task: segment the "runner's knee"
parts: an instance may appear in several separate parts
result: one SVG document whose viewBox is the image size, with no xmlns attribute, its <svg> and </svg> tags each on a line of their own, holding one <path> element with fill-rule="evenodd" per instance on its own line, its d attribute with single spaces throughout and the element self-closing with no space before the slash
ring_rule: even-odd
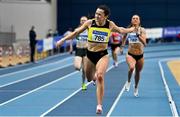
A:
<svg viewBox="0 0 180 117">
<path fill-rule="evenodd" d="M 134 67 L 130 67 L 129 70 L 131 72 L 135 71 L 134 70 Z"/>
<path fill-rule="evenodd" d="M 101 72 L 97 73 L 97 80 L 100 82 L 104 81 L 103 80 L 103 74 L 104 73 Z"/>
</svg>

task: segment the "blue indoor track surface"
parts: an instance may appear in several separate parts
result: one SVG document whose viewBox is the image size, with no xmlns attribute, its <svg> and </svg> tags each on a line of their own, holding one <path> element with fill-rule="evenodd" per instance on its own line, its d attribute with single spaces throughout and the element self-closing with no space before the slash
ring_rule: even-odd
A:
<svg viewBox="0 0 180 117">
<path fill-rule="evenodd" d="M 81 87 L 82 77 L 81 79 L 82 72 L 76 71 L 73 65 L 74 56 L 67 53 L 54 56 L 41 60 L 36 63 L 28 63 L 23 65 L 19 65 L 8 68 L 0 68 L 0 116 L 75 116 L 96 116 L 96 107 L 97 103 L 96 98 L 96 87 L 91 82 L 87 83 L 87 91 L 82 91 Z M 124 54 L 118 56 L 119 64 L 117 68 L 113 67 L 113 61 L 111 55 L 111 50 L 109 50 L 110 58 L 109 67 L 105 76 L 105 92 L 103 102 L 103 114 L 97 116 L 169 116 L 180 115 L 180 87 L 167 65 L 168 60 L 180 60 L 180 43 L 169 43 L 165 44 L 148 45 L 145 49 L 144 54 L 145 62 L 144 67 L 141 73 L 141 78 L 139 84 L 139 97 L 135 97 L 133 94 L 134 90 L 134 74 L 131 83 L 130 91 L 126 92 L 124 88 L 125 82 L 127 81 L 128 67 L 125 60 L 125 55 L 127 51 L 127 48 L 125 48 Z M 170 102 L 167 91 L 168 88 L 172 97 Z M 172 99 L 174 103 L 174 107 L 172 107 Z M 163 79 L 165 77 L 166 86 Z"/>
</svg>

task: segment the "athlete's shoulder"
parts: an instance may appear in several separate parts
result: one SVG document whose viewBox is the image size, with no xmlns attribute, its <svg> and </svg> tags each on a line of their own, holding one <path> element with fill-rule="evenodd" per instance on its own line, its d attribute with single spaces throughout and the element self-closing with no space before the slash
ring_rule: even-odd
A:
<svg viewBox="0 0 180 117">
<path fill-rule="evenodd" d="M 142 29 L 140 30 L 145 30 L 145 28 L 143 27 L 139 27 Z"/>
<path fill-rule="evenodd" d="M 86 21 L 83 25 L 83 26 L 88 28 L 89 27 L 91 26 L 92 22 L 92 20 L 90 19 Z"/>
<path fill-rule="evenodd" d="M 117 26 L 115 22 L 110 20 L 109 19 L 109 23 L 110 27 L 116 27 Z"/>
<path fill-rule="evenodd" d="M 146 33 L 146 31 L 144 27 L 140 27 L 140 29 L 142 33 Z"/>
<path fill-rule="evenodd" d="M 116 24 L 114 22 L 108 19 L 107 21 L 111 24 Z"/>
<path fill-rule="evenodd" d="M 92 19 L 88 19 L 85 23 L 89 25 L 92 24 L 93 20 Z"/>
</svg>

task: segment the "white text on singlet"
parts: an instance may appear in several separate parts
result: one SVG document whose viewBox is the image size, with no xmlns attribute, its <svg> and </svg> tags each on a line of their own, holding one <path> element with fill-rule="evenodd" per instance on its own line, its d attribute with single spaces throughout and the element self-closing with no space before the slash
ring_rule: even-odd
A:
<svg viewBox="0 0 180 117">
<path fill-rule="evenodd" d="M 87 35 L 87 30 L 86 30 L 81 33 L 76 37 L 78 43 L 79 42 L 83 42 L 81 43 L 86 42 L 87 42 L 88 34 Z"/>
<path fill-rule="evenodd" d="M 140 43 L 139 39 L 136 34 L 137 33 L 131 32 L 133 33 L 128 33 L 127 38 L 130 44 L 131 43 Z"/>
</svg>

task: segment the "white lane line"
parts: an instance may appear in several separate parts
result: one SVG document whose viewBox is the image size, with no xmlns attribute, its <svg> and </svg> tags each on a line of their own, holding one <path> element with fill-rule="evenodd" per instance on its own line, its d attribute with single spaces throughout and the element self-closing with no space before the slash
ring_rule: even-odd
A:
<svg viewBox="0 0 180 117">
<path fill-rule="evenodd" d="M 29 66 L 27 65 L 32 64 L 34 63 L 30 63 L 26 64 L 23 64 L 10 67 L 6 67 L 2 69 L 0 69 L 0 71 L 6 70 L 7 69 L 11 69 L 18 68 L 24 66 Z M 42 61 L 51 59 L 56 57 L 60 57 L 61 55 L 65 55 L 65 53 L 61 53 L 63 54 L 59 54 L 51 56 L 50 56 L 41 60 L 38 60 L 38 63 Z"/>
<path fill-rule="evenodd" d="M 169 102 L 169 103 L 171 110 L 173 116 L 175 117 L 179 117 L 177 110 L 176 105 L 172 97 L 170 90 L 166 81 L 166 76 L 165 78 L 164 71 L 162 66 L 162 62 L 170 60 L 176 60 L 174 59 L 179 60 L 180 58 L 170 58 L 168 59 L 162 59 L 158 62 L 161 74 L 162 77 L 161 77 L 163 81 L 165 88 L 166 92 Z"/>
<path fill-rule="evenodd" d="M 116 99 L 111 108 L 106 116 L 106 117 L 110 117 L 113 111 L 120 99 L 125 89 L 125 85 L 124 84 L 123 88 Z M 166 59 L 162 59 L 165 60 L 171 60 L 180 59 L 180 58 L 170 58 Z M 175 113 L 176 113 L 176 112 L 175 111 Z M 177 117 L 178 117 L 178 116 L 177 115 Z"/>
<path fill-rule="evenodd" d="M 114 102 L 112 106 L 106 116 L 106 117 L 110 117 L 111 114 L 119 101 L 125 89 L 125 83 L 124 85 L 118 96 Z"/>
<path fill-rule="evenodd" d="M 119 101 L 125 89 L 125 83 L 124 85 L 118 96 L 114 102 L 108 113 L 107 113 L 106 117 L 110 117 L 111 114 Z M 125 61 L 125 59 L 123 59 L 123 60 L 118 63 L 126 62 Z"/>
<path fill-rule="evenodd" d="M 56 62 L 51 63 L 43 65 L 42 65 L 35 67 L 30 68 L 18 71 L 6 74 L 1 75 L 0 78 L 10 76 L 15 74 L 20 73 L 34 69 L 34 70 L 37 69 L 49 66 L 50 65 L 62 63 L 65 61 L 70 60 L 68 59 L 72 59 L 72 57 L 68 57 L 68 58 L 63 59 Z"/>
<path fill-rule="evenodd" d="M 65 102 L 76 94 L 80 91 L 81 91 L 82 88 L 80 88 L 74 92 L 66 98 L 60 102 L 58 103 L 54 106 L 39 116 L 42 117 L 43 117 L 56 108 Z M 106 72 L 107 72 L 113 68 L 115 67 L 113 65 L 109 67 Z M 121 63 L 125 61 L 126 60 L 123 60 L 119 62 L 117 63 Z M 86 84 L 87 86 L 91 83 L 93 82 L 90 82 Z"/>
<path fill-rule="evenodd" d="M 45 112 L 41 115 L 39 116 L 42 117 L 43 117 L 50 112 L 59 106 L 72 97 L 77 93 L 80 91 L 81 91 L 82 88 L 80 88 L 74 92 L 70 95 L 60 102 L 58 103 L 54 106 Z M 89 81 L 88 86 L 90 83 Z"/>
<path fill-rule="evenodd" d="M 60 54 L 59 54 L 47 57 L 47 58 L 40 60 L 38 60 L 38 63 L 44 61 L 44 60 L 48 60 L 53 58 L 62 56 L 63 55 L 69 55 L 69 53 L 62 53 Z M 27 65 L 32 64 L 34 63 L 30 63 L 28 64 L 23 64 L 15 66 L 10 67 L 6 67 L 2 69 L 0 69 L 0 71 L 6 70 L 7 69 L 11 69 L 18 68 L 24 66 L 29 66 Z M 66 58 L 68 58 L 67 56 Z M 62 58 L 62 60 L 63 60 L 63 59 Z"/>
<path fill-rule="evenodd" d="M 71 73 L 67 75 L 65 75 L 65 76 L 53 81 L 41 86 L 42 87 L 39 87 L 35 89 L 23 94 L 12 99 L 7 101 L 0 104 L 0 106 L 2 106 L 11 102 L 25 96 L 39 90 L 45 87 L 57 82 L 66 78 L 75 74 L 79 72 L 80 71 L 76 71 Z"/>
<path fill-rule="evenodd" d="M 26 77 L 22 79 L 11 82 L 0 86 L 0 88 L 10 85 L 20 82 L 26 80 L 39 76 L 45 74 L 55 71 L 59 69 L 60 69 L 73 65 L 72 63 L 70 64 L 69 64 L 56 68 L 43 72 L 37 74 L 27 77 Z"/>
</svg>

